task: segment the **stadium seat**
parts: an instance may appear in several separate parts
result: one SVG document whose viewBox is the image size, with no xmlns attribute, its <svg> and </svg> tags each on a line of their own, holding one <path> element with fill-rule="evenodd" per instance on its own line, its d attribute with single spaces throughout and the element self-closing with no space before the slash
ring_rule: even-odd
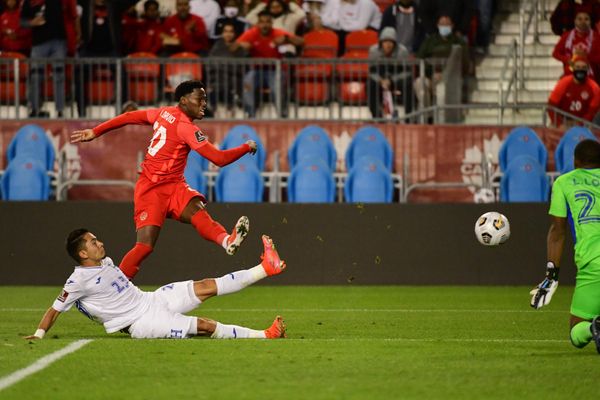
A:
<svg viewBox="0 0 600 400">
<path fill-rule="evenodd" d="M 168 62 L 165 67 L 165 73 L 166 83 L 165 92 L 173 92 L 180 82 L 193 79 L 202 80 L 203 76 L 202 73 L 202 66 L 200 58 L 197 54 L 189 52 L 180 52 L 170 56 L 169 59 L 177 62 Z"/>
<path fill-rule="evenodd" d="M 152 104 L 157 100 L 158 90 L 158 81 L 160 73 L 160 65 L 158 62 L 146 61 L 139 61 L 143 59 L 155 59 L 159 58 L 155 54 L 146 52 L 137 52 L 128 55 L 126 58 L 125 67 L 127 78 L 128 91 L 129 99 L 141 104 Z"/>
<path fill-rule="evenodd" d="M 370 126 L 365 126 L 357 130 L 346 152 L 345 158 L 347 170 L 350 171 L 358 160 L 365 156 L 370 156 L 380 160 L 390 172 L 392 169 L 393 154 L 391 146 L 383 134 L 378 128 Z"/>
<path fill-rule="evenodd" d="M 555 169 L 562 174 L 566 173 L 574 169 L 574 150 L 578 143 L 585 139 L 590 139 L 597 140 L 590 130 L 584 127 L 575 126 L 567 130 L 559 142 L 555 151 L 554 157 L 555 161 Z"/>
<path fill-rule="evenodd" d="M 346 201 L 353 203 L 361 202 L 368 203 L 389 203 L 392 201 L 394 188 L 391 173 L 382 162 L 379 158 L 364 156 L 353 166 L 348 175 L 344 189 Z"/>
<path fill-rule="evenodd" d="M 303 104 L 323 104 L 329 100 L 329 79 L 332 74 L 333 68 L 331 64 L 327 62 L 319 62 L 314 59 L 332 59 L 337 57 L 338 45 L 338 36 L 332 30 L 323 30 L 321 31 L 312 31 L 304 35 L 304 45 L 302 55 L 298 62 L 295 72 L 296 81 L 295 84 L 295 91 L 297 100 Z"/>
<path fill-rule="evenodd" d="M 205 170 L 204 166 L 206 159 L 201 156 L 195 151 L 190 151 L 184 172 L 184 177 L 189 186 L 203 194 L 206 193 L 207 185 L 206 177 L 204 175 Z"/>
<path fill-rule="evenodd" d="M 347 34 L 345 40 L 345 53 L 359 52 L 368 54 L 369 48 L 373 45 L 378 43 L 378 32 L 371 30 L 364 30 L 354 31 Z"/>
<path fill-rule="evenodd" d="M 510 162 L 501 179 L 500 186 L 500 199 L 504 202 L 547 202 L 549 185 L 545 170 L 538 162 L 536 158 L 528 155 L 522 155 L 516 157 Z"/>
<path fill-rule="evenodd" d="M 46 171 L 38 160 L 24 156 L 20 156 L 10 162 L 2 177 L 0 184 L 2 196 L 2 200 L 15 201 L 43 201 L 48 200 L 50 192 L 50 180 Z"/>
<path fill-rule="evenodd" d="M 333 203 L 335 196 L 335 181 L 330 167 L 325 163 L 323 159 L 315 157 L 305 158 L 298 163 L 292 170 L 288 182 L 288 200 L 292 203 Z"/>
<path fill-rule="evenodd" d="M 346 104 L 353 104 L 358 105 L 365 104 L 367 100 L 367 95 L 366 84 L 369 72 L 369 65 L 366 63 L 351 62 L 349 63 L 341 63 L 337 64 L 336 69 L 337 76 L 339 77 L 338 96 L 340 102 Z M 350 60 L 359 60 L 368 58 L 368 52 L 361 52 L 355 51 L 353 52 L 348 52 L 340 58 Z"/>
<path fill-rule="evenodd" d="M 521 155 L 530 155 L 544 168 L 546 168 L 547 162 L 547 151 L 543 143 L 532 129 L 528 127 L 521 126 L 513 129 L 505 139 L 499 151 L 499 163 L 501 171 L 505 171 L 507 167 L 514 158 Z"/>
<path fill-rule="evenodd" d="M 114 103 L 115 92 L 114 88 L 115 84 L 111 68 L 99 65 L 92 68 L 91 80 L 87 82 L 87 89 L 86 93 L 88 104 L 110 104 Z"/>
<path fill-rule="evenodd" d="M 247 154 L 238 161 L 244 161 L 249 160 L 255 163 L 260 172 L 264 170 L 266 156 L 266 152 L 262 142 L 256 131 L 251 127 L 247 125 L 237 125 L 228 131 L 221 146 L 222 149 L 230 149 L 241 145 L 250 140 L 254 140 L 257 144 L 257 152 L 255 155 Z"/>
<path fill-rule="evenodd" d="M 20 157 L 28 157 L 36 160 L 48 171 L 54 171 L 55 151 L 54 146 L 44 129 L 37 125 L 29 124 L 20 128 L 9 144 L 7 151 L 7 158 L 9 166 L 13 159 Z"/>
<path fill-rule="evenodd" d="M 26 56 L 17 52 L 8 52 L 0 51 L 0 82 L 2 83 L 0 86 L 0 104 L 14 103 L 16 100 L 16 89 L 18 90 L 19 102 L 22 103 L 27 103 L 26 82 L 28 75 L 28 64 L 25 62 L 20 62 L 18 70 L 19 75 L 17 81 L 15 81 L 16 75 L 15 76 L 14 59 L 27 60 Z"/>
<path fill-rule="evenodd" d="M 220 202 L 261 202 L 263 197 L 263 190 L 264 186 L 262 177 L 260 172 L 253 161 L 240 159 L 234 163 L 221 169 L 216 180 L 216 199 Z"/>
<path fill-rule="evenodd" d="M 288 151 L 288 159 L 291 170 L 296 166 L 296 164 L 306 158 L 318 157 L 323 160 L 332 172 L 336 170 L 337 154 L 334 146 L 326 131 L 321 127 L 314 125 L 309 125 L 302 129 L 298 134 Z"/>
</svg>

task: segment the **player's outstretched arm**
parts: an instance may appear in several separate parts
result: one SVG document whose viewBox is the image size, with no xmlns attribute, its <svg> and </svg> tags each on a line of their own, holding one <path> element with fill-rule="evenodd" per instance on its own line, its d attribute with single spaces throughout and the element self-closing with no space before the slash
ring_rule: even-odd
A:
<svg viewBox="0 0 600 400">
<path fill-rule="evenodd" d="M 86 142 L 90 141 L 96 138 L 96 134 L 95 136 L 93 129 L 86 129 L 84 130 L 74 131 L 71 135 L 70 139 L 71 143 Z"/>
<path fill-rule="evenodd" d="M 149 125 L 152 123 L 148 117 L 148 112 L 153 110 L 139 110 L 122 114 L 104 122 L 92 129 L 87 129 L 73 132 L 71 136 L 71 143 L 84 142 L 90 141 L 110 131 L 123 127 L 123 126 L 132 124 L 137 125 Z"/>
<path fill-rule="evenodd" d="M 32 335 L 24 337 L 24 339 L 31 340 L 42 339 L 47 331 L 53 326 L 56 320 L 60 314 L 60 312 L 56 310 L 51 306 L 45 313 L 41 320 L 35 333 Z"/>
<path fill-rule="evenodd" d="M 225 166 L 237 160 L 248 153 L 253 154 L 256 152 L 256 143 L 253 141 L 249 141 L 239 146 L 231 149 L 224 150 L 220 150 L 210 143 L 208 142 L 195 150 L 201 155 L 219 167 Z"/>
<path fill-rule="evenodd" d="M 559 265 L 563 251 L 566 234 L 566 218 L 552 216 L 552 223 L 549 230 L 547 238 L 547 256 L 548 260 L 546 270 L 546 278 L 530 292 L 532 296 L 530 304 L 533 308 L 538 309 L 550 303 L 552 297 L 558 287 Z"/>
</svg>

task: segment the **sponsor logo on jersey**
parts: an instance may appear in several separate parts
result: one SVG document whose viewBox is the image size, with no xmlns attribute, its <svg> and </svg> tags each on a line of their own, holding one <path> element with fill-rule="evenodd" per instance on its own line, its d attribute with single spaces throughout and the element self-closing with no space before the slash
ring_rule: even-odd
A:
<svg viewBox="0 0 600 400">
<path fill-rule="evenodd" d="M 165 110 L 163 110 L 160 115 L 160 117 L 167 121 L 167 122 L 171 124 L 174 122 L 175 122 L 175 116 L 174 116 Z"/>
<path fill-rule="evenodd" d="M 195 136 L 198 143 L 201 143 L 206 140 L 206 136 L 199 130 L 195 132 Z"/>
<path fill-rule="evenodd" d="M 583 100 L 587 100 L 589 97 L 589 93 L 586 91 L 582 91 L 581 93 L 581 97 Z"/>
<path fill-rule="evenodd" d="M 62 293 L 57 297 L 57 300 L 64 303 L 66 300 L 69 294 L 66 290 L 63 289 Z"/>
</svg>

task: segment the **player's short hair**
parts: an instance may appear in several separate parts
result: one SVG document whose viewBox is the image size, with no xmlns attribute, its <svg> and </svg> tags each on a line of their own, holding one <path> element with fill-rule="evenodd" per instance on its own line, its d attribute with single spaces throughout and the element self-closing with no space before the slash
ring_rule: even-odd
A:
<svg viewBox="0 0 600 400">
<path fill-rule="evenodd" d="M 600 167 L 600 142 L 592 139 L 585 139 L 578 144 L 575 148 L 574 155 L 575 159 L 580 163 L 584 165 L 591 166 L 596 166 Z"/>
<path fill-rule="evenodd" d="M 272 18 L 272 14 L 266 9 L 264 9 L 258 13 L 258 18 L 263 17 L 267 17 Z"/>
<path fill-rule="evenodd" d="M 85 242 L 83 238 L 85 234 L 91 232 L 85 228 L 79 228 L 69 233 L 66 240 L 66 247 L 67 253 L 78 263 L 82 262 L 79 256 L 79 251 L 83 249 Z"/>
<path fill-rule="evenodd" d="M 191 93 L 196 89 L 201 89 L 205 88 L 204 83 L 199 80 L 188 80 L 181 83 L 176 87 L 175 92 L 175 101 L 179 101 L 183 97 Z"/>
<path fill-rule="evenodd" d="M 156 8 L 160 8 L 159 4 L 157 0 L 146 0 L 143 5 L 144 9 L 144 10 L 148 10 L 148 8 L 152 5 L 156 6 Z"/>
</svg>

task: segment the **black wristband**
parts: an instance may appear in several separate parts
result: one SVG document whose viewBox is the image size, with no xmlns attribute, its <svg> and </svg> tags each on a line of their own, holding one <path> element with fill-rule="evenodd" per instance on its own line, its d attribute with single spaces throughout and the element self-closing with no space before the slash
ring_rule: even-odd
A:
<svg viewBox="0 0 600 400">
<path fill-rule="evenodd" d="M 547 279 L 556 280 L 557 282 L 559 275 L 559 267 L 555 266 L 555 265 L 552 261 L 548 261 L 547 266 L 546 273 L 546 277 Z"/>
</svg>

